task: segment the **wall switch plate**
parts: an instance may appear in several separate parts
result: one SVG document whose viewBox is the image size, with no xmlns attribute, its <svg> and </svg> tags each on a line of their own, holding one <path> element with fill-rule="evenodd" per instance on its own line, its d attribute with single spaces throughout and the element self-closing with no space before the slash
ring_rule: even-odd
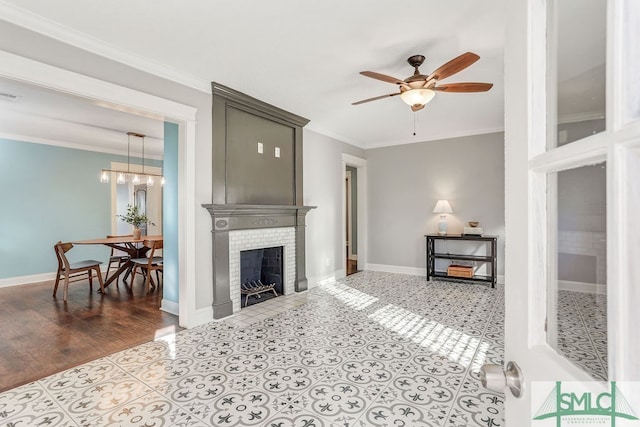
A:
<svg viewBox="0 0 640 427">
<path fill-rule="evenodd" d="M 264 143 L 258 142 L 257 145 L 257 150 L 259 154 L 262 154 L 264 149 L 263 144 Z"/>
<path fill-rule="evenodd" d="M 275 157 L 278 158 L 280 157 L 280 149 L 279 147 L 275 147 Z"/>
</svg>

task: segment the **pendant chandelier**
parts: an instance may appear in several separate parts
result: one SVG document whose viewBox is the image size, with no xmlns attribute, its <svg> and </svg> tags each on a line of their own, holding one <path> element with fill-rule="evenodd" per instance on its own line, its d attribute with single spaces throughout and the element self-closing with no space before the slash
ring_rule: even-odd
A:
<svg viewBox="0 0 640 427">
<path fill-rule="evenodd" d="M 102 183 L 106 183 L 110 182 L 111 173 L 116 174 L 116 184 L 124 184 L 128 182 L 136 185 L 145 183 L 148 186 L 153 186 L 158 179 L 163 186 L 165 181 L 163 175 L 149 172 L 145 172 L 145 156 L 144 145 L 146 135 L 134 132 L 127 132 L 128 138 L 127 165 L 126 170 L 110 169 L 101 169 L 100 182 Z M 141 138 L 142 142 L 142 156 L 141 171 L 131 171 L 130 150 L 132 136 L 135 137 Z"/>
</svg>

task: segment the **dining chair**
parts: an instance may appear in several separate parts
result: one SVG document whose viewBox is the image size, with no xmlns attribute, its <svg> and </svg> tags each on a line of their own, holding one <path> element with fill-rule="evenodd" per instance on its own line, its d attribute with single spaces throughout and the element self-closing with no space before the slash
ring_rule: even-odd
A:
<svg viewBox="0 0 640 427">
<path fill-rule="evenodd" d="M 151 273 L 156 270 L 156 278 L 158 282 L 158 289 L 159 287 L 159 279 L 158 272 L 162 272 L 163 266 L 163 256 L 156 256 L 156 252 L 163 249 L 163 240 L 143 240 L 143 246 L 149 248 L 148 257 L 130 259 L 134 266 L 131 280 L 131 284 L 133 285 L 138 268 L 140 268 L 143 273 L 146 273 L 145 286 L 148 294 L 149 292 L 150 294 L 151 284 L 155 285 Z"/>
<path fill-rule="evenodd" d="M 63 292 L 63 299 L 66 303 L 68 295 L 68 286 L 70 282 L 85 279 L 85 272 L 89 281 L 90 291 L 94 290 L 92 282 L 93 276 L 93 272 L 95 269 L 100 286 L 101 292 L 104 293 L 104 284 L 100 268 L 101 261 L 91 260 L 86 260 L 70 263 L 65 254 L 74 247 L 72 243 L 63 243 L 60 241 L 54 245 L 58 264 L 58 268 L 52 297 L 56 297 L 58 287 L 60 280 L 63 280 L 64 289 Z"/>
<path fill-rule="evenodd" d="M 127 254 L 112 247 L 105 277 L 105 282 L 109 281 L 109 273 L 111 268 L 115 264 L 116 271 L 125 263 L 130 259 L 130 256 Z M 107 239 L 108 238 L 133 237 L 132 233 L 127 235 L 106 235 Z M 125 282 L 127 278 L 131 271 L 127 270 L 124 278 Z M 118 286 L 119 280 L 119 276 L 116 280 L 116 286 Z"/>
</svg>

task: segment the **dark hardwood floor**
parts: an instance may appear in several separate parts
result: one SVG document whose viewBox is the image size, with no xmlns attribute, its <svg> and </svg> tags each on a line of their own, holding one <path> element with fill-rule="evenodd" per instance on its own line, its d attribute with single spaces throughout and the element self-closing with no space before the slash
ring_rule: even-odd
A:
<svg viewBox="0 0 640 427">
<path fill-rule="evenodd" d="M 347 259 L 347 264 L 346 262 L 347 268 L 347 270 L 346 275 L 350 275 L 355 273 L 359 271 L 358 269 L 357 271 L 357 261 L 355 260 Z"/>
<path fill-rule="evenodd" d="M 158 336 L 165 335 L 179 330 L 178 317 L 159 310 L 162 295 L 157 291 L 148 295 L 145 293 L 142 278 L 137 278 L 132 289 L 121 282 L 117 288 L 113 282 L 107 289 L 104 295 L 97 293 L 98 285 L 94 279 L 94 290 L 90 292 L 87 280 L 70 284 L 67 304 L 63 302 L 61 284 L 57 298 L 52 298 L 53 282 L 48 282 L 0 288 L 0 392 L 44 377 L 69 368 L 151 340 Z"/>
</svg>

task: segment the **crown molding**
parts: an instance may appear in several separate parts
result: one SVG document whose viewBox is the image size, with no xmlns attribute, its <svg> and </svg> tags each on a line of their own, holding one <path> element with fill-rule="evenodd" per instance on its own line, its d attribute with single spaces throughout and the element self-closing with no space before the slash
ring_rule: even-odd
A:
<svg viewBox="0 0 640 427">
<path fill-rule="evenodd" d="M 0 16 L 2 20 L 67 44 L 145 72 L 191 88 L 206 93 L 210 93 L 210 82 L 179 71 L 145 57 L 124 50 L 120 47 L 114 46 L 96 38 L 65 26 L 13 4 L 0 0 Z"/>
<path fill-rule="evenodd" d="M 2 130 L 0 134 L 0 138 L 10 139 L 20 141 L 104 153 L 127 156 L 127 140 L 121 131 L 93 126 L 22 112 L 0 109 L 2 116 Z M 150 137 L 145 138 L 145 158 L 162 160 L 164 143 L 162 139 Z M 141 155 L 141 149 L 136 145 L 130 155 L 137 157 Z M 149 150 L 148 146 L 160 148 Z"/>
<path fill-rule="evenodd" d="M 106 154 L 110 154 L 123 156 L 127 156 L 126 150 L 120 150 L 94 146 L 85 144 L 81 144 L 57 139 L 36 137 L 28 135 L 3 132 L 0 132 L 0 139 L 10 140 L 22 142 L 47 145 L 65 148 L 73 149 L 96 152 Z M 145 152 L 145 159 L 163 160 L 163 156 L 153 155 L 147 155 Z M 139 154 L 132 154 L 131 158 L 139 158 Z"/>
</svg>

